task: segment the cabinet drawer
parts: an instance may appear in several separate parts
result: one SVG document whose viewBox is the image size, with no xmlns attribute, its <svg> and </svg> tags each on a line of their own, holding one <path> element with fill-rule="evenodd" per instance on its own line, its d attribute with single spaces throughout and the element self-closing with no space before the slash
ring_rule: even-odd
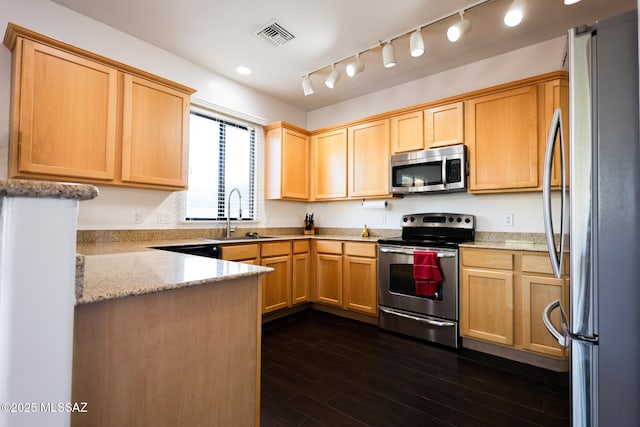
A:
<svg viewBox="0 0 640 427">
<path fill-rule="evenodd" d="M 376 247 L 376 243 L 365 243 L 349 242 L 345 242 L 344 247 L 344 252 L 346 255 L 375 258 L 377 254 Z"/>
<path fill-rule="evenodd" d="M 462 262 L 463 266 L 486 268 L 510 270 L 514 269 L 513 255 L 511 252 L 495 250 L 486 250 L 484 249 L 480 250 L 468 249 L 464 248 L 462 252 Z"/>
<path fill-rule="evenodd" d="M 302 253 L 309 252 L 309 240 L 297 240 L 293 241 L 293 253 Z"/>
<path fill-rule="evenodd" d="M 282 255 L 289 255 L 291 252 L 291 241 L 281 241 L 279 242 L 263 243 L 261 249 L 261 255 L 264 259 L 264 257 L 268 257 Z"/>
<path fill-rule="evenodd" d="M 526 254 L 522 256 L 522 271 L 525 272 L 541 273 L 546 274 L 553 274 L 553 272 L 550 259 L 548 255 L 540 255 Z"/>
<path fill-rule="evenodd" d="M 316 242 L 317 253 L 338 254 L 342 254 L 342 242 L 338 241 L 326 241 L 322 240 Z"/>
<path fill-rule="evenodd" d="M 259 257 L 259 244 L 245 244 L 243 245 L 234 245 L 226 246 L 226 245 L 222 247 L 222 259 L 234 261 L 250 259 Z"/>
</svg>

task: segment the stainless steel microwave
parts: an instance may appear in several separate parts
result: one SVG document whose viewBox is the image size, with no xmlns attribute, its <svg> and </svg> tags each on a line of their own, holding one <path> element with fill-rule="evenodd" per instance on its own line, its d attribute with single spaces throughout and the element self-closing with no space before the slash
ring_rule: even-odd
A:
<svg viewBox="0 0 640 427">
<path fill-rule="evenodd" d="M 392 155 L 390 161 L 390 184 L 392 194 L 396 195 L 413 194 L 433 192 L 453 192 L 466 191 L 468 170 L 466 146 L 461 144 L 453 146 L 396 154 Z"/>
</svg>

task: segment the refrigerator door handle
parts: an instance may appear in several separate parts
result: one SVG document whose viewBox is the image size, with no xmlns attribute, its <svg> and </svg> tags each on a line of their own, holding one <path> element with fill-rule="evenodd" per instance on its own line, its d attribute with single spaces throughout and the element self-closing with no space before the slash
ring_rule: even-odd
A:
<svg viewBox="0 0 640 427">
<path fill-rule="evenodd" d="M 566 316 L 564 311 L 561 305 L 560 300 L 555 300 L 545 307 L 542 314 L 542 319 L 545 326 L 552 336 L 557 340 L 560 345 L 564 347 L 568 347 L 570 338 L 568 332 L 568 328 Z M 560 312 L 562 332 L 558 331 L 553 324 L 551 320 L 551 314 L 556 308 L 560 308 Z"/>
<path fill-rule="evenodd" d="M 543 212 L 545 233 L 554 276 L 559 279 L 562 274 L 562 270 L 564 251 L 565 230 L 564 209 L 566 202 L 566 186 L 565 175 L 566 175 L 564 142 L 561 109 L 557 108 L 554 113 L 547 140 L 544 164 L 543 185 Z M 560 220 L 561 224 L 560 237 L 560 249 L 559 254 L 556 246 L 552 219 L 551 198 L 551 176 L 553 165 L 553 154 L 555 150 L 557 137 L 559 133 L 561 180 L 561 193 Z"/>
</svg>

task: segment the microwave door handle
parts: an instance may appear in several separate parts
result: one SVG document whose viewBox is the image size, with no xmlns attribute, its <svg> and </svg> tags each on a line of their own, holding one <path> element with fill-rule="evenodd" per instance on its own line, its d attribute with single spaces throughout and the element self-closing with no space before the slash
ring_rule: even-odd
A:
<svg viewBox="0 0 640 427">
<path fill-rule="evenodd" d="M 442 172 L 441 170 L 442 176 L 442 181 L 443 185 L 447 186 L 446 167 L 447 161 L 447 157 L 446 155 L 442 157 Z"/>
</svg>

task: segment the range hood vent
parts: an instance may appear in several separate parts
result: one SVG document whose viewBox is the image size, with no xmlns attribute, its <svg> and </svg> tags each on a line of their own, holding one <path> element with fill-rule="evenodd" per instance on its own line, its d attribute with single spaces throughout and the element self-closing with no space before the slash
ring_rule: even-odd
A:
<svg viewBox="0 0 640 427">
<path fill-rule="evenodd" d="M 291 40 L 295 38 L 295 36 L 279 24 L 274 20 L 256 33 L 260 37 L 275 46 L 279 46 L 283 45 Z"/>
</svg>

